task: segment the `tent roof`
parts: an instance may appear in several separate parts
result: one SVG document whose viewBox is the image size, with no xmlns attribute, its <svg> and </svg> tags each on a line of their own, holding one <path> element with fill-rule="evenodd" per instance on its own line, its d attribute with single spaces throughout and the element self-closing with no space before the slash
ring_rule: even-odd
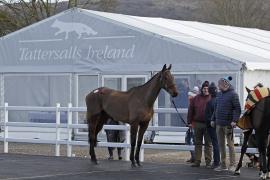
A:
<svg viewBox="0 0 270 180">
<path fill-rule="evenodd" d="M 215 53 L 231 58 L 232 61 L 236 60 L 246 65 L 247 69 L 253 70 L 257 69 L 262 70 L 270 70 L 270 32 L 263 30 L 251 28 L 245 28 L 210 24 L 198 22 L 174 20 L 161 18 L 145 17 L 141 17 L 119 14 L 87 10 L 81 10 L 84 12 L 107 18 L 111 20 L 131 26 L 132 28 L 136 28 L 147 31 L 150 33 L 175 40 L 201 49 Z"/>
<path fill-rule="evenodd" d="M 83 15 L 94 17 L 103 21 L 112 23 L 139 32 L 157 37 L 166 41 L 172 41 L 176 44 L 180 44 L 189 48 L 204 53 L 194 55 L 198 60 L 203 60 L 202 54 L 207 54 L 204 58 L 209 57 L 214 62 L 213 58 L 221 60 L 230 61 L 231 65 L 225 68 L 230 69 L 233 65 L 235 70 L 244 65 L 248 70 L 270 70 L 270 32 L 264 30 L 217 25 L 198 22 L 174 20 L 170 19 L 147 17 L 141 17 L 119 14 L 95 11 L 76 8 L 74 9 L 70 9 L 32 25 L 0 38 L 0 39 L 15 42 L 12 38 L 18 34 L 28 31 L 30 32 L 26 36 L 33 34 L 42 34 L 46 39 L 47 34 L 52 33 L 50 28 L 45 31 L 41 28 L 46 28 L 50 26 L 50 21 L 65 16 L 72 19 L 72 22 L 76 22 L 76 19 L 81 18 L 80 14 L 85 14 Z M 0 44 L 0 48 L 2 48 L 3 52 L 8 51 L 8 45 L 4 46 Z M 93 23 L 92 19 L 84 18 L 84 22 Z M 226 65 L 221 61 L 213 68 L 217 68 L 216 66 Z M 188 63 L 197 68 L 200 68 L 194 63 Z M 3 59 L 7 59 L 8 54 L 6 52 Z M 72 66 L 68 66 L 64 69 L 74 68 Z M 73 42 L 79 41 L 76 39 L 70 40 Z M 101 66 L 104 70 L 105 63 Z M 109 29 L 106 31 L 114 31 L 113 29 Z M 182 57 L 190 57 L 187 54 Z M 175 59 L 172 55 L 169 59 Z M 79 14 L 69 13 L 71 12 L 79 13 Z M 22 42 L 24 39 L 18 39 Z M 191 53 L 189 50 L 185 53 Z M 37 27 L 41 26 L 37 31 Z M 46 42 L 45 38 L 42 42 Z M 178 52 L 175 56 L 179 56 Z M 153 66 L 155 64 L 151 62 Z"/>
</svg>

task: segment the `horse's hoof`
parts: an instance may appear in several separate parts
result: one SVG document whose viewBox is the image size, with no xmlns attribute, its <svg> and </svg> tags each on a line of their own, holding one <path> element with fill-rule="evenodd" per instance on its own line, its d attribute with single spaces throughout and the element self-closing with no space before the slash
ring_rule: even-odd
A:
<svg viewBox="0 0 270 180">
<path fill-rule="evenodd" d="M 240 170 L 238 170 L 234 172 L 234 175 L 240 175 Z"/>
<path fill-rule="evenodd" d="M 270 179 L 270 172 L 268 172 L 267 175 L 267 179 Z"/>
<path fill-rule="evenodd" d="M 260 175 L 260 179 L 265 180 L 267 179 L 267 173 L 261 173 Z"/>
<path fill-rule="evenodd" d="M 131 168 L 136 168 L 136 164 L 135 163 L 131 163 Z"/>
<path fill-rule="evenodd" d="M 140 162 L 136 162 L 139 168 L 140 167 L 142 166 Z"/>
<path fill-rule="evenodd" d="M 91 160 L 91 163 L 95 165 L 99 165 L 98 164 L 97 160 Z"/>
</svg>

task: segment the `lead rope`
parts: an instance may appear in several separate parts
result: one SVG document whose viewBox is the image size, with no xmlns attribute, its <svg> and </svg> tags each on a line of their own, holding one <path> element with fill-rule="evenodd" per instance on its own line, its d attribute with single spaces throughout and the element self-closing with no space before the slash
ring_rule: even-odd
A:
<svg viewBox="0 0 270 180">
<path fill-rule="evenodd" d="M 171 99 L 171 101 L 178 115 L 178 116 L 185 125 L 186 126 L 188 127 L 187 123 L 185 121 L 182 117 L 177 108 L 173 99 Z"/>
</svg>

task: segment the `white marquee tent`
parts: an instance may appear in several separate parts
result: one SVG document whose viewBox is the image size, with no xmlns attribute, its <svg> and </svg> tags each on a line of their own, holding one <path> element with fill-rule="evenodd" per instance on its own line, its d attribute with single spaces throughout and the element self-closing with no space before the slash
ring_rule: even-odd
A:
<svg viewBox="0 0 270 180">
<path fill-rule="evenodd" d="M 259 81 L 269 87 L 270 67 L 270 32 L 264 30 L 226 26 L 158 18 L 140 17 L 87 10 L 75 8 L 63 12 L 15 32 L 0 38 L 0 88 L 1 106 L 7 101 L 10 105 L 53 106 L 58 102 L 67 107 L 67 103 L 72 102 L 74 106 L 84 106 L 84 97 L 91 90 L 100 86 L 107 86 L 121 90 L 126 90 L 134 86 L 142 84 L 156 72 L 160 70 L 164 64 L 173 64 L 172 68 L 180 93 L 177 99 L 177 106 L 181 108 L 187 108 L 187 92 L 196 85 L 200 85 L 205 80 L 217 82 L 219 78 L 229 75 L 233 77 L 233 84 L 243 101 L 244 97 L 244 86 L 252 87 Z M 165 121 L 160 120 L 159 125 L 180 125 L 179 120 L 171 115 L 164 114 L 159 117 Z M 15 113 L 9 115 L 15 120 L 30 121 L 36 118 L 34 113 Z M 167 94 L 162 92 L 157 100 L 156 107 L 172 107 Z"/>
</svg>

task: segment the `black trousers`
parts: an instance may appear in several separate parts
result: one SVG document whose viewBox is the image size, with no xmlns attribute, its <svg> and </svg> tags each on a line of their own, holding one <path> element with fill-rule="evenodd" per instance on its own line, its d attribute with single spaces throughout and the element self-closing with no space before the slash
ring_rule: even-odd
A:
<svg viewBox="0 0 270 180">
<path fill-rule="evenodd" d="M 125 136 L 124 131 L 116 130 L 105 130 L 107 138 L 107 142 L 119 142 L 123 143 L 125 140 Z M 115 121 L 111 119 L 109 119 L 107 123 L 107 125 L 119 125 L 119 122 L 117 121 Z M 112 156 L 113 156 L 113 152 L 115 148 L 113 147 L 108 147 L 109 155 Z M 117 148 L 118 154 L 118 156 L 121 157 L 121 151 L 124 149 L 120 147 Z"/>
</svg>

